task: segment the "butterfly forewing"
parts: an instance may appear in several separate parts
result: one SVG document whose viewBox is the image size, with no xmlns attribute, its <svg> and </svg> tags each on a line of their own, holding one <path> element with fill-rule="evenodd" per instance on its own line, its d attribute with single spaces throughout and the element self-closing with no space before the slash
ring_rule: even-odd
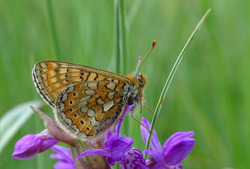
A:
<svg viewBox="0 0 250 169">
<path fill-rule="evenodd" d="M 32 72 L 33 76 L 33 80 L 35 84 L 37 90 L 44 100 L 52 107 L 54 107 L 56 99 L 62 90 L 73 84 L 81 82 L 90 81 L 94 81 L 107 80 L 116 79 L 128 82 L 128 78 L 125 76 L 106 71 L 77 64 L 70 63 L 66 62 L 57 61 L 53 61 L 47 60 L 49 61 L 42 61 L 37 63 L 34 68 Z"/>
</svg>

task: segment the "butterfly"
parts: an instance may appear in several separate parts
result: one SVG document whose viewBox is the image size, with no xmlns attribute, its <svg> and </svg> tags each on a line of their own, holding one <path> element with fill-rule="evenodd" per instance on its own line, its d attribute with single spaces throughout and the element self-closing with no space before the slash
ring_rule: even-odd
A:
<svg viewBox="0 0 250 169">
<path fill-rule="evenodd" d="M 140 105 L 140 112 L 142 108 L 143 90 L 146 83 L 146 76 L 138 72 L 142 64 L 157 43 L 155 39 L 150 50 L 144 58 L 139 60 L 135 74 L 126 76 L 108 71 L 77 64 L 61 61 L 47 60 L 36 63 L 32 71 L 33 80 L 37 91 L 43 99 L 53 110 L 57 123 L 61 126 L 64 131 L 73 137 L 82 140 L 88 140 L 96 138 L 109 129 L 122 115 L 128 105 Z"/>
</svg>

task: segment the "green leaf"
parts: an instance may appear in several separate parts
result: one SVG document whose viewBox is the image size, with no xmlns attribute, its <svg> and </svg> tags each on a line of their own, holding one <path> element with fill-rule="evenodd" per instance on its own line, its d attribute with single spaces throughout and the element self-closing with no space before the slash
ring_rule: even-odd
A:
<svg viewBox="0 0 250 169">
<path fill-rule="evenodd" d="M 28 106 L 32 105 L 35 107 L 41 107 L 43 104 L 43 102 L 39 100 L 35 100 L 27 102 L 18 105 L 13 108 L 4 114 L 0 120 L 0 153 L 8 142 L 15 134 L 21 127 L 29 118 L 33 113 L 33 110 Z"/>
</svg>

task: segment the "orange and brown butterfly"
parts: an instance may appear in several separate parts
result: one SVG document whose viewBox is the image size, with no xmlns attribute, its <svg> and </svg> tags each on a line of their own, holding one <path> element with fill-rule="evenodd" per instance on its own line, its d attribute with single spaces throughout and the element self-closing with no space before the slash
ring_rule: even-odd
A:
<svg viewBox="0 0 250 169">
<path fill-rule="evenodd" d="M 77 64 L 59 61 L 47 60 L 36 63 L 33 69 L 32 74 L 34 83 L 38 92 L 46 103 L 52 107 L 57 123 L 63 128 L 65 132 L 74 137 L 83 140 L 89 140 L 97 137 L 103 133 L 108 129 L 121 117 L 127 106 L 132 104 L 139 105 L 141 110 L 143 94 L 142 90 L 146 83 L 146 77 L 138 72 L 143 62 L 156 44 L 155 39 L 150 50 L 143 60 L 140 59 L 135 74 L 126 76 L 99 69 Z"/>
</svg>

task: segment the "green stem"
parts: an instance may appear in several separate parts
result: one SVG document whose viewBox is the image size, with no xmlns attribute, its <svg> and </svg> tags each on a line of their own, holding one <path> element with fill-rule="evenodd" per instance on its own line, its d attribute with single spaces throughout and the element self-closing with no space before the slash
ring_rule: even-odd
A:
<svg viewBox="0 0 250 169">
<path fill-rule="evenodd" d="M 52 39 L 53 43 L 56 56 L 55 57 L 56 60 L 60 60 L 60 52 L 58 40 L 57 35 L 56 28 L 54 20 L 53 9 L 52 5 L 51 0 L 47 0 L 47 6 L 48 18 L 50 26 L 51 33 L 52 35 Z"/>
<path fill-rule="evenodd" d="M 117 68 L 117 73 L 121 74 L 125 74 L 127 71 L 127 55 L 126 36 L 126 30 L 125 13 L 125 9 L 124 0 L 117 0 L 115 5 L 116 7 L 116 11 L 117 19 L 116 17 L 117 41 L 117 61 L 116 66 L 117 64 L 116 70 Z M 125 118 L 123 122 L 123 126 L 125 126 L 123 129 L 124 134 L 127 135 L 129 134 L 129 118 Z"/>
<path fill-rule="evenodd" d="M 126 39 L 125 19 L 125 17 L 124 0 L 118 0 L 117 3 L 116 11 L 117 13 L 117 65 L 117 73 L 121 74 L 125 74 L 127 71 L 127 64 Z"/>
<path fill-rule="evenodd" d="M 197 25 L 187 41 L 182 50 L 177 58 L 177 59 L 166 81 L 162 91 L 158 102 L 155 111 L 155 113 L 151 122 L 151 126 L 150 131 L 151 131 L 149 135 L 145 149 L 149 149 L 152 137 L 153 132 L 156 122 L 157 119 L 159 115 L 163 102 L 168 90 L 172 80 L 179 65 L 188 46 L 196 34 L 200 29 L 202 24 L 205 20 L 210 11 L 210 9 L 209 8 Z M 147 155 L 145 155 L 145 158 L 147 158 Z"/>
</svg>

